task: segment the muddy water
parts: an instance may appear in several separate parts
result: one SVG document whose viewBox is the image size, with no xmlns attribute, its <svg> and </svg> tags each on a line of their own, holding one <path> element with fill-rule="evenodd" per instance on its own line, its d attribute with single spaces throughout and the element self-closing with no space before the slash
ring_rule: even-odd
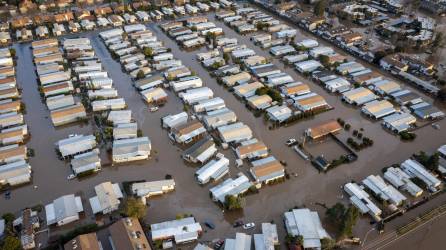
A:
<svg viewBox="0 0 446 250">
<path fill-rule="evenodd" d="M 0 199 L 0 212 L 13 211 L 41 202 L 45 204 L 61 195 L 78 192 L 82 192 L 87 199 L 93 195 L 93 186 L 105 181 L 119 182 L 144 179 L 149 180 L 163 179 L 166 174 L 172 174 L 177 184 L 176 192 L 151 200 L 147 218 L 149 223 L 158 222 L 174 218 L 177 213 L 193 213 L 199 221 L 210 220 L 217 225 L 216 229 L 205 233 L 203 239 L 208 240 L 219 237 L 234 237 L 234 231 L 228 222 L 241 217 L 245 222 L 252 221 L 259 223 L 273 220 L 277 223 L 281 237 L 285 236 L 281 216 L 284 211 L 297 205 L 303 205 L 321 211 L 314 203 L 319 202 L 330 205 L 337 201 L 341 192 L 339 186 L 352 179 L 359 180 L 370 174 L 379 174 L 382 167 L 405 160 L 415 151 L 421 150 L 432 151 L 446 142 L 446 132 L 426 127 L 417 131 L 418 136 L 414 143 L 402 143 L 395 137 L 384 131 L 379 123 L 366 120 L 360 116 L 360 111 L 344 105 L 340 102 L 339 97 L 329 95 L 321 87 L 310 83 L 312 90 L 324 96 L 335 109 L 319 115 L 314 119 L 303 121 L 292 126 L 270 131 L 261 118 L 256 118 L 229 92 L 216 83 L 195 59 L 196 52 L 187 52 L 180 50 L 176 44 L 162 33 L 154 23 L 148 27 L 170 48 L 176 57 L 180 59 L 203 79 L 204 84 L 213 89 L 215 95 L 224 98 L 228 107 L 234 110 L 241 121 L 249 125 L 259 139 L 263 140 L 271 149 L 275 157 L 288 163 L 287 170 L 291 173 L 298 173 L 299 177 L 294 177 L 282 184 L 262 189 L 259 194 L 248 196 L 246 208 L 243 213 L 225 214 L 210 200 L 208 192 L 209 186 L 203 187 L 198 186 L 193 178 L 194 169 L 185 165 L 180 157 L 181 152 L 170 142 L 165 131 L 160 128 L 160 118 L 165 115 L 182 112 L 182 103 L 170 91 L 168 103 L 156 113 L 150 113 L 137 91 L 132 87 L 130 78 L 122 72 L 119 64 L 111 59 L 105 47 L 94 32 L 84 35 L 90 38 L 96 51 L 113 80 L 120 96 L 125 99 L 144 134 L 150 137 L 155 154 L 149 161 L 117 167 L 106 167 L 97 176 L 81 181 L 75 180 L 67 181 L 66 177 L 70 172 L 68 164 L 57 159 L 54 149 L 54 143 L 72 133 L 81 133 L 88 134 L 92 132 L 91 126 L 72 125 L 57 130 L 53 128 L 48 118 L 49 112 L 41 101 L 37 88 L 36 76 L 31 70 L 33 66 L 29 45 L 16 45 L 17 53 L 19 59 L 17 68 L 19 84 L 23 87 L 23 100 L 27 106 L 26 122 L 29 126 L 32 137 L 28 145 L 35 150 L 36 156 L 30 160 L 34 173 L 33 184 L 13 190 L 11 200 Z M 364 127 L 364 134 L 375 141 L 374 146 L 360 152 L 358 161 L 353 164 L 342 166 L 326 174 L 319 174 L 313 167 L 284 145 L 285 140 L 291 137 L 300 137 L 307 127 L 336 117 L 340 117 L 352 124 L 352 129 Z M 253 46 L 245 36 L 240 36 L 217 21 L 218 26 L 222 27 L 228 37 L 237 37 L 239 41 L 253 48 L 260 56 L 268 53 Z M 302 78 L 291 69 L 286 69 L 297 80 L 308 81 Z M 358 228 L 358 233 L 369 229 L 366 222 L 363 227 Z M 233 162 L 233 154 L 228 150 L 224 152 Z M 446 127 L 446 121 L 439 122 L 442 128 Z M 231 174 L 238 173 L 232 165 Z M 275 61 L 276 65 L 283 68 L 281 62 Z M 37 185 L 38 189 L 33 189 L 33 185 Z M 90 206 L 85 202 L 85 208 Z"/>
</svg>

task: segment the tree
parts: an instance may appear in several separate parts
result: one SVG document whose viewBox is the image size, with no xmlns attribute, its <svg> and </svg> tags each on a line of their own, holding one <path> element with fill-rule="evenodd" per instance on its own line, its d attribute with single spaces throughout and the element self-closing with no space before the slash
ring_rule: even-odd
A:
<svg viewBox="0 0 446 250">
<path fill-rule="evenodd" d="M 15 219 L 15 218 L 14 214 L 10 213 L 6 213 L 2 215 L 2 219 L 6 220 L 5 221 L 5 224 L 9 224 L 9 223 L 13 224 L 12 223 Z"/>
<path fill-rule="evenodd" d="M 326 0 L 321 0 L 317 2 L 314 7 L 314 14 L 317 16 L 323 16 L 325 12 L 326 6 Z"/>
<path fill-rule="evenodd" d="M 148 47 L 144 48 L 144 52 L 143 50 L 145 56 L 148 57 L 152 57 L 153 55 L 153 49 Z"/>
<path fill-rule="evenodd" d="M 304 243 L 304 239 L 302 235 L 298 235 L 296 238 L 296 244 L 298 244 L 298 245 L 303 247 Z"/>
<path fill-rule="evenodd" d="M 243 198 L 242 198 L 238 196 L 231 195 L 227 195 L 225 198 L 225 206 L 227 210 L 243 209 L 242 208 L 244 207 L 244 202 Z"/>
<path fill-rule="evenodd" d="M 230 59 L 230 54 L 227 52 L 226 51 L 223 55 L 223 59 L 224 59 L 226 63 L 229 63 Z"/>
<path fill-rule="evenodd" d="M 420 153 L 418 154 L 414 154 L 414 158 L 420 163 L 428 169 L 432 171 L 435 170 L 437 170 L 439 165 L 439 154 L 437 153 L 435 153 L 431 155 L 427 155 L 424 151 L 420 151 Z"/>
<path fill-rule="evenodd" d="M 20 240 L 16 237 L 11 236 L 7 236 L 5 239 L 1 248 L 3 250 L 18 250 L 22 249 L 21 246 Z"/>
<path fill-rule="evenodd" d="M 132 198 L 127 198 L 124 202 L 123 207 L 121 212 L 127 216 L 130 217 L 135 217 L 139 219 L 144 218 L 146 214 L 146 208 L 144 204 L 143 204 L 141 200 L 137 199 L 130 197 Z"/>
<path fill-rule="evenodd" d="M 343 223 L 341 233 L 341 238 L 342 236 L 351 237 L 353 234 L 353 228 L 356 224 L 357 220 L 359 217 L 359 210 L 354 206 L 350 206 L 347 210 L 345 214 L 343 219 Z"/>
<path fill-rule="evenodd" d="M 437 35 L 436 35 L 432 45 L 435 48 L 439 48 L 444 46 L 444 36 L 442 32 L 438 32 Z"/>
<path fill-rule="evenodd" d="M 327 208 L 326 215 L 327 217 L 330 222 L 338 226 L 342 224 L 342 222 L 345 212 L 345 206 L 341 203 L 336 203 L 335 205 L 328 209 Z M 349 139 L 351 139 L 350 137 Z"/>
<path fill-rule="evenodd" d="M 446 87 L 442 87 L 444 88 L 441 88 L 437 94 L 437 99 L 438 99 L 443 102 L 446 102 Z"/>
<path fill-rule="evenodd" d="M 322 64 L 323 65 L 328 68 L 329 68 L 330 64 L 330 60 L 329 56 L 325 55 L 321 55 L 320 54 L 319 59 Z"/>
<path fill-rule="evenodd" d="M 322 250 L 330 250 L 335 248 L 336 244 L 335 240 L 330 238 L 324 237 L 326 238 L 321 239 L 321 246 Z"/>
<path fill-rule="evenodd" d="M 16 50 L 14 48 L 10 48 L 10 53 L 12 58 L 13 57 L 14 58 L 16 54 Z"/>
<path fill-rule="evenodd" d="M 144 78 L 145 75 L 143 70 L 139 70 L 137 74 L 137 79 L 141 79 Z"/>
</svg>

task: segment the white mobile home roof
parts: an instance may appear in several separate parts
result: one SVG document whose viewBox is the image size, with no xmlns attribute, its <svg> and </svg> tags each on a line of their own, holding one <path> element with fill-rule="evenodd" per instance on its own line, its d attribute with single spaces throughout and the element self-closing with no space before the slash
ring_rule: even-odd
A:
<svg viewBox="0 0 446 250">
<path fill-rule="evenodd" d="M 389 167 L 384 174 L 384 178 L 394 186 L 399 189 L 405 190 L 415 197 L 420 196 L 423 192 L 424 191 L 410 180 L 411 177 L 404 172 L 399 168 Z"/>
<path fill-rule="evenodd" d="M 160 194 L 171 190 L 174 189 L 175 185 L 175 181 L 172 179 L 167 179 L 165 180 L 143 182 L 133 183 L 131 186 L 132 193 L 138 196 L 138 197 L 149 196 L 157 194 Z"/>
<path fill-rule="evenodd" d="M 177 81 L 173 81 L 169 83 L 172 89 L 176 92 L 182 91 L 187 89 L 194 88 L 202 87 L 203 85 L 203 83 L 200 77 L 194 76 L 189 76 L 178 79 Z"/>
<path fill-rule="evenodd" d="M 226 107 L 225 103 L 223 99 L 219 97 L 214 97 L 214 98 L 206 100 L 199 101 L 198 103 L 193 106 L 194 111 L 197 112 L 202 112 L 206 111 L 207 112 L 224 108 Z"/>
<path fill-rule="evenodd" d="M 319 46 L 319 44 L 316 40 L 310 39 L 304 39 L 304 40 L 297 42 L 296 45 L 301 46 L 308 48 L 313 48 Z"/>
<path fill-rule="evenodd" d="M 19 160 L 21 161 L 12 162 L 2 166 L 0 169 L 0 184 L 4 185 L 7 184 L 11 185 L 11 186 L 20 184 L 28 182 L 31 180 L 31 166 L 23 160 Z"/>
<path fill-rule="evenodd" d="M 427 184 L 426 185 L 430 188 L 437 188 L 441 183 L 441 181 L 428 171 L 418 162 L 414 160 L 410 159 L 408 159 L 401 164 L 401 169 L 407 174 L 412 177 L 417 177 Z"/>
<path fill-rule="evenodd" d="M 392 104 L 389 101 L 385 100 L 375 100 L 365 104 L 361 109 L 362 112 L 376 119 L 379 119 L 385 116 L 392 114 L 396 111 Z"/>
<path fill-rule="evenodd" d="M 56 96 L 49 97 L 46 99 L 46 103 L 49 110 L 53 110 L 65 107 L 70 106 L 75 104 L 74 99 L 72 95 L 58 95 Z"/>
<path fill-rule="evenodd" d="M 224 243 L 224 250 L 251 250 L 252 238 L 252 236 L 244 233 L 237 232 L 236 235 L 235 239 L 226 239 Z"/>
<path fill-rule="evenodd" d="M 292 116 L 292 110 L 286 106 L 280 106 L 276 105 L 266 109 L 266 111 L 271 119 L 275 121 L 281 122 L 285 121 Z"/>
<path fill-rule="evenodd" d="M 321 47 L 316 47 L 310 50 L 309 53 L 312 57 L 316 59 L 317 58 L 321 55 L 326 55 L 334 53 L 334 51 L 331 47 L 327 47 L 319 46 Z"/>
<path fill-rule="evenodd" d="M 57 146 L 63 158 L 64 157 L 72 155 L 73 155 L 87 151 L 93 149 L 96 145 L 96 138 L 92 135 L 86 135 L 88 136 L 80 135 L 75 135 L 75 136 L 64 139 L 58 141 Z"/>
<path fill-rule="evenodd" d="M 97 111 L 114 110 L 124 109 L 126 106 L 125 100 L 122 98 L 116 98 L 116 99 L 96 100 L 91 103 L 93 111 Z"/>
<path fill-rule="evenodd" d="M 137 136 L 137 123 L 118 123 L 120 124 L 116 124 L 113 129 L 113 137 L 115 140 L 122 139 L 136 138 Z"/>
<path fill-rule="evenodd" d="M 213 92 L 210 88 L 206 87 L 199 87 L 201 88 L 189 89 L 184 92 L 179 93 L 180 98 L 186 103 L 188 104 L 192 104 L 200 101 L 203 100 L 209 99 L 213 97 Z"/>
<path fill-rule="evenodd" d="M 353 89 L 349 91 L 343 93 L 343 99 L 349 103 L 352 104 L 358 105 L 360 106 L 366 103 L 374 100 L 378 98 L 375 94 L 373 94 L 370 90 L 363 87 L 358 87 L 360 88 Z"/>
<path fill-rule="evenodd" d="M 306 60 L 308 61 L 304 61 L 296 63 L 295 62 L 295 66 L 298 71 L 302 73 L 307 72 L 311 72 L 323 66 L 316 60 Z"/>
<path fill-rule="evenodd" d="M 296 236 L 302 236 L 304 241 L 303 246 L 306 250 L 308 248 L 317 249 L 321 249 L 321 239 L 330 237 L 323 227 L 317 212 L 311 211 L 306 208 L 301 209 L 293 209 L 292 211 L 284 213 L 285 220 L 285 226 L 289 235 Z"/>
<path fill-rule="evenodd" d="M 174 238 L 177 243 L 181 243 L 183 238 L 187 236 L 193 235 L 193 240 L 198 239 L 198 233 L 201 233 L 202 229 L 200 223 L 196 222 L 193 217 L 189 217 L 185 218 L 171 221 L 167 221 L 160 223 L 155 224 L 151 224 L 151 233 L 153 241 L 160 239 L 165 239 Z"/>
<path fill-rule="evenodd" d="M 99 156 L 99 152 L 98 150 L 94 150 L 89 152 L 88 152 L 74 156 L 74 157 L 71 161 L 71 166 L 73 171 L 76 175 L 83 172 L 92 170 L 96 170 L 100 168 L 101 164 L 101 162 Z"/>
<path fill-rule="evenodd" d="M 240 122 L 229 125 L 222 126 L 217 128 L 221 138 L 225 143 L 238 142 L 240 142 L 246 140 L 251 139 L 253 135 L 251 129 L 246 125 L 241 122 Z"/>
<path fill-rule="evenodd" d="M 378 219 L 382 212 L 369 198 L 369 194 L 364 191 L 358 184 L 354 183 L 348 183 L 344 185 L 344 189 L 350 196 L 350 200 L 354 206 L 355 205 L 364 215 L 364 213 L 368 213 L 374 217 L 374 218 Z"/>
<path fill-rule="evenodd" d="M 235 179 L 228 178 L 225 181 L 210 189 L 210 193 L 211 193 L 214 200 L 219 202 L 224 203 L 225 201 L 226 196 L 230 195 L 237 196 L 244 193 L 245 192 L 250 188 L 252 184 L 249 180 L 244 174 L 240 173 L 239 173 L 237 178 Z"/>
<path fill-rule="evenodd" d="M 108 99 L 109 98 L 114 98 L 118 97 L 118 93 L 116 89 L 112 88 L 107 89 L 91 90 L 88 91 L 88 96 L 90 99 L 94 99 L 99 97 Z"/>
<path fill-rule="evenodd" d="M 362 180 L 363 184 L 367 187 L 374 193 L 383 199 L 383 200 L 388 201 L 397 206 L 401 205 L 406 199 L 407 198 L 403 195 L 397 190 L 392 186 L 385 183 L 383 179 L 378 175 L 371 175 Z"/>
<path fill-rule="evenodd" d="M 113 110 L 115 111 L 110 111 L 110 113 L 108 115 L 107 120 L 113 123 L 113 124 L 128 123 L 131 121 L 132 111 L 130 110 L 119 110 L 117 111 Z"/>
<path fill-rule="evenodd" d="M 84 210 L 82 204 L 81 197 L 72 194 L 66 195 L 60 197 L 56 199 L 51 203 L 45 206 L 45 209 L 47 225 L 57 224 L 62 225 L 75 221 L 79 219 L 79 213 Z"/>
<path fill-rule="evenodd" d="M 223 157 L 221 158 L 216 160 L 212 160 L 199 169 L 197 170 L 195 174 L 197 179 L 200 184 L 205 184 L 209 182 L 211 180 L 216 181 L 223 177 L 225 174 L 229 172 L 229 161 L 227 158 Z"/>
<path fill-rule="evenodd" d="M 182 112 L 174 115 L 168 115 L 162 118 L 162 123 L 164 128 L 172 128 L 186 123 L 188 119 L 188 115 L 186 112 Z"/>
<path fill-rule="evenodd" d="M 127 162 L 131 161 L 147 159 L 150 154 L 151 148 L 151 143 L 148 137 L 139 137 L 135 138 L 116 140 L 113 143 L 113 162 Z"/>
<path fill-rule="evenodd" d="M 237 121 L 237 117 L 235 113 L 231 110 L 227 108 L 223 108 L 221 109 L 215 110 L 207 113 L 203 118 L 203 122 L 204 122 L 207 128 L 215 129 L 215 128 L 226 125 L 230 123 L 235 122 Z"/>
<path fill-rule="evenodd" d="M 387 116 L 383 118 L 383 125 L 394 131 L 398 133 L 408 130 L 411 126 L 413 124 L 417 121 L 415 117 L 409 113 L 403 112 L 399 112 L 394 114 Z"/>
</svg>

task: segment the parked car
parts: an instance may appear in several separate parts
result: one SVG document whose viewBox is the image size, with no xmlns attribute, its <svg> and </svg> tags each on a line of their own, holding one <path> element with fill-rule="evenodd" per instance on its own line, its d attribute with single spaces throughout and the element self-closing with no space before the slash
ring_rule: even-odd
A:
<svg viewBox="0 0 446 250">
<path fill-rule="evenodd" d="M 233 227 L 236 228 L 242 226 L 244 224 L 243 221 L 239 220 L 237 222 L 236 220 L 233 224 Z"/>
<path fill-rule="evenodd" d="M 252 223 L 248 223 L 243 225 L 243 229 L 247 230 L 250 229 L 254 228 L 255 227 L 255 223 L 251 222 Z"/>
<path fill-rule="evenodd" d="M 67 178 L 67 180 L 71 180 L 75 178 L 75 175 L 74 174 L 70 174 Z"/>
<path fill-rule="evenodd" d="M 212 230 L 215 229 L 215 225 L 211 222 L 210 221 L 206 221 L 205 223 L 204 221 L 205 226 Z"/>
<path fill-rule="evenodd" d="M 297 144 L 297 140 L 295 138 L 291 138 L 286 141 L 286 145 L 289 146 L 289 147 L 294 145 Z"/>
<path fill-rule="evenodd" d="M 154 112 L 158 111 L 159 108 L 156 106 L 155 107 L 151 107 L 150 110 L 150 112 Z"/>
</svg>

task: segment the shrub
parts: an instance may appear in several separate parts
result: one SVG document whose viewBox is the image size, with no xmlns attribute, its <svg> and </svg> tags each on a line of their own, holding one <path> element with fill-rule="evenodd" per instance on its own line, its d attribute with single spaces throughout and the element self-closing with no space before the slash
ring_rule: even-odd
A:
<svg viewBox="0 0 446 250">
<path fill-rule="evenodd" d="M 406 131 L 402 131 L 404 132 L 400 132 L 399 134 L 402 141 L 411 141 L 415 140 L 416 136 L 416 134 Z"/>
<path fill-rule="evenodd" d="M 344 129 L 348 131 L 349 129 L 350 131 L 351 125 L 347 123 L 344 125 Z"/>
</svg>

